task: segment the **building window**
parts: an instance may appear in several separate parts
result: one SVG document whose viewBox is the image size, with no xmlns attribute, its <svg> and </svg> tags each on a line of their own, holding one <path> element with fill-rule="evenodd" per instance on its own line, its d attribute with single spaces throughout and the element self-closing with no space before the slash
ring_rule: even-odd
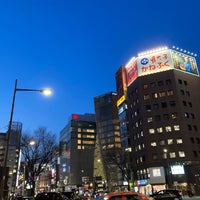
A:
<svg viewBox="0 0 200 200">
<path fill-rule="evenodd" d="M 165 145 L 165 140 L 161 140 L 160 143 L 161 146 Z"/>
<path fill-rule="evenodd" d="M 174 125 L 174 131 L 180 131 L 180 125 Z"/>
<path fill-rule="evenodd" d="M 189 118 L 189 113 L 185 112 L 184 115 L 185 118 Z"/>
<path fill-rule="evenodd" d="M 148 88 L 148 84 L 144 84 L 143 87 L 143 89 L 147 89 Z"/>
<path fill-rule="evenodd" d="M 187 81 L 184 81 L 184 85 L 188 85 Z"/>
<path fill-rule="evenodd" d="M 158 97 L 158 92 L 157 94 L 156 92 L 152 94 L 153 98 L 157 99 Z"/>
<path fill-rule="evenodd" d="M 170 119 L 169 114 L 164 114 L 163 116 L 164 120 L 169 120 Z"/>
<path fill-rule="evenodd" d="M 163 81 L 158 81 L 158 86 L 163 86 L 164 85 Z"/>
<path fill-rule="evenodd" d="M 165 82 L 166 82 L 166 85 L 171 85 L 171 79 L 167 79 Z"/>
<path fill-rule="evenodd" d="M 169 103 L 171 107 L 175 107 L 176 106 L 176 102 L 174 101 L 170 101 Z"/>
<path fill-rule="evenodd" d="M 186 125 L 188 126 L 188 130 L 191 131 L 192 130 L 192 126 L 190 124 Z"/>
<path fill-rule="evenodd" d="M 152 134 L 156 133 L 155 132 L 155 131 L 152 127 L 150 130 L 149 128 L 149 133 Z"/>
<path fill-rule="evenodd" d="M 172 113 L 171 116 L 172 119 L 176 119 L 177 117 L 177 113 Z"/>
<path fill-rule="evenodd" d="M 151 142 L 151 146 L 154 147 L 156 147 L 157 146 L 156 142 Z"/>
<path fill-rule="evenodd" d="M 163 91 L 161 92 L 159 92 L 159 97 L 165 97 L 165 92 Z"/>
<path fill-rule="evenodd" d="M 185 94 L 184 90 L 181 89 L 180 91 L 181 95 L 184 95 Z"/>
<path fill-rule="evenodd" d="M 186 101 L 183 101 L 183 106 L 187 106 L 187 105 Z"/>
<path fill-rule="evenodd" d="M 198 131 L 198 129 L 196 125 L 193 125 L 194 130 L 197 131 Z"/>
<path fill-rule="evenodd" d="M 153 154 L 152 156 L 153 160 L 157 160 L 158 158 L 157 154 Z"/>
<path fill-rule="evenodd" d="M 198 157 L 198 155 L 196 151 L 193 151 L 194 157 Z"/>
<path fill-rule="evenodd" d="M 164 128 L 161 127 L 157 128 L 157 132 L 160 133 L 164 132 L 163 131 L 163 129 Z"/>
<path fill-rule="evenodd" d="M 172 96 L 174 94 L 173 91 L 174 90 L 168 90 L 167 92 L 167 96 Z"/>
<path fill-rule="evenodd" d="M 150 112 L 151 110 L 151 105 L 146 105 L 146 111 Z"/>
<path fill-rule="evenodd" d="M 153 82 L 149 84 L 151 85 L 150 86 L 153 88 L 157 85 L 155 84 L 157 83 Z"/>
<path fill-rule="evenodd" d="M 176 158 L 176 153 L 174 152 L 170 152 L 169 154 L 170 158 Z"/>
<path fill-rule="evenodd" d="M 194 119 L 195 119 L 195 116 L 192 112 L 191 114 L 191 118 Z"/>
<path fill-rule="evenodd" d="M 186 91 L 186 95 L 189 96 L 190 96 L 190 92 L 188 91 Z"/>
<path fill-rule="evenodd" d="M 166 132 L 171 132 L 172 130 L 171 126 L 166 126 L 165 129 Z"/>
<path fill-rule="evenodd" d="M 149 94 L 145 94 L 143 98 L 145 99 L 143 100 L 147 100 L 150 99 L 150 95 Z"/>
<path fill-rule="evenodd" d="M 193 137 L 191 137 L 190 140 L 193 145 L 195 142 L 195 141 Z"/>
<path fill-rule="evenodd" d="M 160 115 L 156 115 L 155 117 L 155 121 L 161 121 L 161 116 Z"/>
<path fill-rule="evenodd" d="M 172 145 L 173 143 L 173 139 L 168 139 L 167 141 L 168 145 Z"/>
<path fill-rule="evenodd" d="M 182 144 L 183 142 L 183 140 L 182 139 L 178 139 L 176 140 L 177 144 Z"/>
<path fill-rule="evenodd" d="M 148 124 L 149 123 L 153 121 L 153 117 L 148 117 L 147 120 Z"/>
<path fill-rule="evenodd" d="M 190 102 L 188 102 L 189 107 L 192 107 L 192 103 Z"/>
<path fill-rule="evenodd" d="M 167 103 L 166 102 L 162 102 L 161 104 L 162 108 L 167 108 Z"/>
<path fill-rule="evenodd" d="M 185 157 L 185 152 L 184 151 L 180 151 L 178 152 L 179 156 L 180 157 Z"/>
<path fill-rule="evenodd" d="M 160 104 L 156 103 L 154 104 L 153 105 L 154 110 L 155 109 L 159 109 L 159 105 Z"/>
<path fill-rule="evenodd" d="M 182 84 L 182 80 L 180 79 L 178 79 L 179 84 Z"/>
</svg>

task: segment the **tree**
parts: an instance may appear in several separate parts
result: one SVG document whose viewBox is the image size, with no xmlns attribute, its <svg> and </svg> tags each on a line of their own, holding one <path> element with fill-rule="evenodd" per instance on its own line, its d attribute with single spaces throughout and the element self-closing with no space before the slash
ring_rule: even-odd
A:
<svg viewBox="0 0 200 200">
<path fill-rule="evenodd" d="M 31 134 L 27 132 L 22 134 L 21 143 L 21 151 L 23 156 L 26 163 L 26 169 L 28 177 L 28 181 L 30 182 L 32 186 L 31 191 L 31 195 L 33 195 L 35 190 L 35 182 L 36 180 L 39 176 L 51 162 L 56 153 L 57 146 L 56 141 L 56 136 L 50 132 L 49 133 L 45 127 L 40 127 Z"/>
</svg>

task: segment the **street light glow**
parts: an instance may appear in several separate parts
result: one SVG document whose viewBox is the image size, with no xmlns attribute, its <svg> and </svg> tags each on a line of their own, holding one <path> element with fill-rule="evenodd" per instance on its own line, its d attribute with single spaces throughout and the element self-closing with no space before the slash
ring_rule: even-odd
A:
<svg viewBox="0 0 200 200">
<path fill-rule="evenodd" d="M 40 90 L 41 92 L 42 93 L 46 96 L 48 96 L 52 94 L 52 89 L 48 88 Z"/>
</svg>

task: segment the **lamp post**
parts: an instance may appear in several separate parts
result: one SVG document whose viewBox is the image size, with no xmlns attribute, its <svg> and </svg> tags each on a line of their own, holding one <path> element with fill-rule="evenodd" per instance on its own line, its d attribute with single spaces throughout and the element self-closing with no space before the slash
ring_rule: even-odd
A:
<svg viewBox="0 0 200 200">
<path fill-rule="evenodd" d="M 12 128 L 12 122 L 14 110 L 15 101 L 16 93 L 17 91 L 32 92 L 40 92 L 44 94 L 45 95 L 49 95 L 53 92 L 52 91 L 51 89 L 39 89 L 41 90 L 35 89 L 31 89 L 17 88 L 17 80 L 16 78 L 15 84 L 13 96 L 12 103 L 11 111 L 10 115 L 10 119 L 8 129 L 6 142 L 5 151 L 5 155 L 3 164 L 2 169 L 2 178 L 0 188 L 0 200 L 4 200 L 5 198 L 4 191 L 6 182 L 7 170 L 7 163 L 9 147 L 10 139 Z"/>
</svg>

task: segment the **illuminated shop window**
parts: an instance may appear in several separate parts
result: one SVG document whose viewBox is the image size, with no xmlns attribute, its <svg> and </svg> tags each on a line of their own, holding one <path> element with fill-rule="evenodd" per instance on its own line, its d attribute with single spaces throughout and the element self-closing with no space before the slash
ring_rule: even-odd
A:
<svg viewBox="0 0 200 200">
<path fill-rule="evenodd" d="M 179 156 L 180 157 L 185 157 L 185 152 L 184 151 L 180 151 L 178 152 Z"/>
<path fill-rule="evenodd" d="M 183 142 L 183 140 L 182 139 L 178 139 L 176 140 L 177 144 L 182 144 Z"/>
</svg>

